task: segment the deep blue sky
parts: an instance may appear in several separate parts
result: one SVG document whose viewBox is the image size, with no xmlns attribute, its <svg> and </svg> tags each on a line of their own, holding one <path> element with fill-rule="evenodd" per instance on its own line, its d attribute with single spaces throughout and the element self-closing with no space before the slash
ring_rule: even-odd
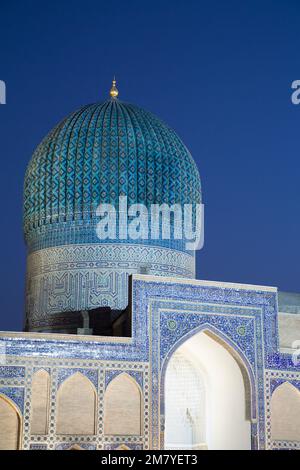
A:
<svg viewBox="0 0 300 470">
<path fill-rule="evenodd" d="M 83 104 L 106 99 L 112 76 L 116 73 L 121 99 L 137 104 L 155 113 L 175 129 L 191 151 L 200 169 L 206 213 L 205 247 L 198 255 L 198 278 L 203 279 L 274 285 L 283 290 L 299 291 L 300 259 L 299 253 L 300 163 L 299 137 L 300 131 L 300 106 L 291 105 L 291 81 L 300 79 L 300 1 L 270 1 L 132 0 L 120 1 L 84 0 L 25 1 L 1 0 L 0 77 L 7 85 L 7 104 L 0 107 L 0 148 L 1 164 L 0 197 L 1 211 L 0 330 L 21 330 L 24 306 L 25 249 L 22 232 L 22 190 L 25 168 L 35 147 L 46 133 L 63 117 Z"/>
</svg>

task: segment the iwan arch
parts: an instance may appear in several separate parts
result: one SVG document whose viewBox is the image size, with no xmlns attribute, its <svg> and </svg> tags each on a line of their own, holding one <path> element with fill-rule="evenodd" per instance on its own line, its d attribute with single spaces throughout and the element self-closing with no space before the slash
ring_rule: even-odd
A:
<svg viewBox="0 0 300 470">
<path fill-rule="evenodd" d="M 300 449 L 300 369 L 295 357 L 295 341 L 300 339 L 300 295 L 280 293 L 273 287 L 195 280 L 195 253 L 188 251 L 180 240 L 99 240 L 96 235 L 97 218 L 96 211 L 99 203 L 115 203 L 122 195 L 127 196 L 129 204 L 199 204 L 203 200 L 198 170 L 190 154 L 175 132 L 150 113 L 132 105 L 118 101 L 115 82 L 109 100 L 99 104 L 84 106 L 57 125 L 37 148 L 26 172 L 24 196 L 24 229 L 28 253 L 25 332 L 0 332 L 0 448 L 56 450 L 213 449 Z"/>
<path fill-rule="evenodd" d="M 162 368 L 161 387 L 161 413 L 164 418 L 165 426 L 164 440 L 162 444 L 163 448 L 178 449 L 186 448 L 199 450 L 236 449 L 246 450 L 251 448 L 251 424 L 257 420 L 255 379 L 250 365 L 245 357 L 240 356 L 237 345 L 231 347 L 231 341 L 209 325 L 201 325 L 179 341 L 168 355 Z"/>
</svg>

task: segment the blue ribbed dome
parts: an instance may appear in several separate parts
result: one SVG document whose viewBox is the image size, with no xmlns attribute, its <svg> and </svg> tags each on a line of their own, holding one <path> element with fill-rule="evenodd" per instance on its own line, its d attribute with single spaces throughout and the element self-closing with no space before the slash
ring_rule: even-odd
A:
<svg viewBox="0 0 300 470">
<path fill-rule="evenodd" d="M 152 114 L 138 107 L 112 99 L 103 103 L 84 106 L 66 118 L 51 131 L 36 149 L 27 169 L 25 180 L 24 205 L 24 230 L 29 249 L 34 249 L 62 244 L 70 234 L 64 232 L 70 227 L 87 227 L 95 218 L 95 211 L 100 202 L 117 203 L 120 195 L 127 195 L 129 204 L 138 202 L 148 205 L 154 203 L 195 203 L 201 201 L 201 193 L 199 173 L 191 155 L 173 130 Z M 86 242 L 97 243 L 97 238 L 93 239 L 83 229 L 72 242 Z M 83 239 L 88 236 L 89 240 Z"/>
<path fill-rule="evenodd" d="M 141 203 L 148 207 L 152 204 L 193 204 L 201 202 L 200 177 L 196 166 L 189 152 L 175 133 L 152 114 L 130 104 L 125 104 L 113 98 L 103 103 L 84 106 L 59 123 L 38 146 L 29 164 L 25 178 L 24 203 L 24 230 L 28 251 L 26 293 L 26 324 L 28 329 L 34 331 L 76 331 L 76 315 L 69 316 L 70 312 L 88 310 L 101 307 L 123 310 L 128 304 L 128 279 L 130 275 L 141 273 L 156 276 L 166 276 L 190 278 L 195 276 L 195 253 L 186 249 L 185 239 L 169 238 L 159 235 L 157 239 L 150 237 L 123 239 L 119 232 L 114 235 L 115 239 L 98 237 L 97 227 L 100 219 L 97 215 L 97 209 L 100 203 L 111 203 L 118 215 L 119 196 L 127 196 L 127 205 Z M 127 223 L 119 216 L 120 227 Z"/>
</svg>

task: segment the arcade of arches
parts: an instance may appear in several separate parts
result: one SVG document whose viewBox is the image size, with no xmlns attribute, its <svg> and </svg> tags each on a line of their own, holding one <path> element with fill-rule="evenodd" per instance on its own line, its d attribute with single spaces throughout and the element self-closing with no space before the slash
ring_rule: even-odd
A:
<svg viewBox="0 0 300 470">
<path fill-rule="evenodd" d="M 165 449 L 250 449 L 251 445 L 250 422 L 251 394 L 249 377 L 245 368 L 228 345 L 210 332 L 202 331 L 189 338 L 174 351 L 166 367 L 164 385 Z M 96 435 L 99 412 L 98 394 L 94 384 L 83 373 L 77 372 L 71 375 L 60 384 L 56 397 L 56 419 L 55 426 L 57 435 Z M 142 390 L 133 377 L 125 373 L 119 373 L 108 383 L 104 396 L 104 434 L 111 436 L 140 436 L 143 432 L 143 411 L 144 407 Z M 273 440 L 300 441 L 300 391 L 288 383 L 283 383 L 274 390 L 271 402 L 271 412 L 272 436 Z M 45 369 L 40 369 L 33 375 L 31 387 L 31 434 L 47 436 L 49 432 L 50 375 Z M 22 417 L 18 408 L 12 400 L 0 393 L 0 449 L 19 449 L 22 431 Z"/>
</svg>

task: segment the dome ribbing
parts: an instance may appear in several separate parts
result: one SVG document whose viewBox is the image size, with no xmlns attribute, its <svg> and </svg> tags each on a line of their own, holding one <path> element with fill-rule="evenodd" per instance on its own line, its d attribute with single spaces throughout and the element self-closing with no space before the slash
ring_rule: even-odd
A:
<svg viewBox="0 0 300 470">
<path fill-rule="evenodd" d="M 195 203 L 201 200 L 200 180 L 198 171 L 190 154 L 175 132 L 152 114 L 132 105 L 113 100 L 98 104 L 88 105 L 73 113 L 54 128 L 36 149 L 26 172 L 24 196 L 24 228 L 26 240 L 30 243 L 32 234 L 44 227 L 57 229 L 60 224 L 72 223 L 79 224 L 94 219 L 97 206 L 101 203 L 111 203 L 117 205 L 119 196 L 126 195 L 128 199 L 128 204 L 143 203 L 148 206 L 153 203 Z"/>
</svg>

